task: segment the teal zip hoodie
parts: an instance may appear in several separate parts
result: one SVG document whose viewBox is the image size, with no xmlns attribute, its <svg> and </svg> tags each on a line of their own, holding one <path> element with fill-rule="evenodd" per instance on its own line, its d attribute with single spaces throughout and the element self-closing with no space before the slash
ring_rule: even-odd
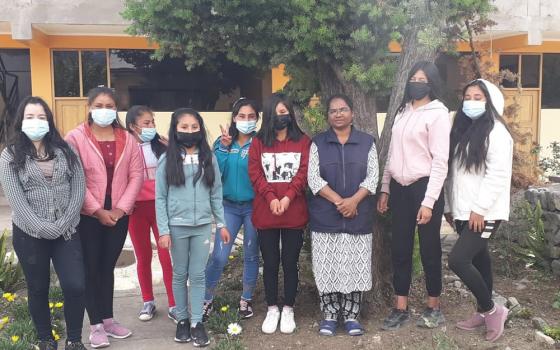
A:
<svg viewBox="0 0 560 350">
<path fill-rule="evenodd" d="M 212 188 L 208 188 L 204 182 L 202 176 L 193 186 L 193 178 L 198 169 L 198 153 L 191 155 L 185 155 L 185 160 L 183 164 L 183 168 L 185 176 L 185 184 L 181 186 L 169 186 L 166 179 L 166 153 L 160 157 L 156 173 L 156 200 L 155 198 L 157 224 L 160 235 L 166 235 L 170 234 L 170 226 L 198 226 L 212 223 L 212 216 L 214 216 L 216 223 L 219 228 L 225 226 L 224 212 L 222 198 L 222 183 L 219 174 L 219 168 L 215 157 L 211 157 L 215 174 L 216 174 L 214 184 Z"/>
<path fill-rule="evenodd" d="M 221 178 L 223 185 L 223 193 L 224 199 L 236 202 L 241 202 L 252 201 L 254 197 L 254 191 L 249 177 L 248 168 L 248 156 L 252 138 L 241 147 L 236 140 L 233 142 L 230 149 L 223 146 L 218 138 L 214 144 L 214 152 L 218 162 L 221 174 Z"/>
</svg>

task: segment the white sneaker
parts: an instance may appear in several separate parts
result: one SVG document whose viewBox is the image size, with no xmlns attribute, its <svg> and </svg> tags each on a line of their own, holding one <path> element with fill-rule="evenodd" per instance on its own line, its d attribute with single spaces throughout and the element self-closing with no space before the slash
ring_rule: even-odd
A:
<svg viewBox="0 0 560 350">
<path fill-rule="evenodd" d="M 283 307 L 282 314 L 281 312 L 280 330 L 282 333 L 289 334 L 294 332 L 296 328 L 296 326 L 294 318 L 294 313 L 293 308 L 289 307 Z"/>
<path fill-rule="evenodd" d="M 280 317 L 280 313 L 279 308 L 275 307 L 273 308 L 269 308 L 265 319 L 262 324 L 262 332 L 266 334 L 272 334 L 276 331 Z"/>
</svg>

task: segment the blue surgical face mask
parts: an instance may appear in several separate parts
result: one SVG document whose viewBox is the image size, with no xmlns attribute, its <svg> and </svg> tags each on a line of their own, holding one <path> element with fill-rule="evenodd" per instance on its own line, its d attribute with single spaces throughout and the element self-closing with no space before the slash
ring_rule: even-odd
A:
<svg viewBox="0 0 560 350">
<path fill-rule="evenodd" d="M 256 120 L 251 120 L 247 121 L 237 121 L 236 123 L 236 127 L 238 131 L 244 134 L 249 134 L 255 131 L 256 129 L 256 124 L 257 124 Z"/>
<path fill-rule="evenodd" d="M 101 109 L 92 109 L 91 111 L 91 115 L 94 122 L 96 124 L 101 127 L 106 127 L 112 124 L 116 119 L 117 114 L 115 110 L 111 109 L 103 108 L 99 108 Z"/>
<path fill-rule="evenodd" d="M 49 132 L 49 126 L 48 121 L 40 119 L 35 118 L 31 119 L 23 119 L 22 124 L 21 131 L 26 134 L 29 139 L 33 141 L 38 141 L 42 140 L 45 135 Z"/>
<path fill-rule="evenodd" d="M 144 142 L 149 142 L 153 140 L 156 134 L 157 133 L 156 128 L 141 128 L 141 133 L 139 133 L 139 138 Z"/>
<path fill-rule="evenodd" d="M 463 103 L 462 111 L 470 118 L 474 120 L 475 120 L 481 117 L 486 111 L 486 101 L 469 100 L 465 100 Z"/>
</svg>

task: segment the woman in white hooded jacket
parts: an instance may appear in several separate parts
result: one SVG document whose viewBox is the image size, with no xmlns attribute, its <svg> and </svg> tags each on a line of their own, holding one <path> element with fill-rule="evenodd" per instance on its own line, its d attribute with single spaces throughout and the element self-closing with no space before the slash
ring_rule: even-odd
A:
<svg viewBox="0 0 560 350">
<path fill-rule="evenodd" d="M 492 300 L 492 286 L 493 282 L 490 257 L 488 247 L 488 240 L 497 229 L 501 221 L 509 219 L 510 186 L 512 171 L 513 141 L 502 115 L 504 108 L 504 97 L 498 87 L 482 78 L 473 81 L 466 86 L 463 93 L 463 102 L 456 115 L 451 133 L 449 172 L 445 187 L 445 217 L 450 224 L 454 225 L 459 237 L 449 257 L 449 266 L 461 279 L 477 299 L 477 311 L 468 319 L 457 323 L 457 327 L 464 330 L 473 330 L 485 324 L 487 330 L 486 337 L 487 341 L 494 341 L 502 335 L 508 312 L 506 307 L 495 304 Z"/>
</svg>

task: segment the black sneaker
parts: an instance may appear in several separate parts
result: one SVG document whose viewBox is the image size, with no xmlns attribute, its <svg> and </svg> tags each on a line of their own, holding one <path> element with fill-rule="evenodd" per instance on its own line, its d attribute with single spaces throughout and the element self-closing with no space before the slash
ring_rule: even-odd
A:
<svg viewBox="0 0 560 350">
<path fill-rule="evenodd" d="M 239 315 L 240 315 L 242 319 L 247 319 L 253 316 L 252 302 L 247 300 L 241 299 L 239 305 Z"/>
<path fill-rule="evenodd" d="M 384 330 L 395 330 L 399 328 L 406 323 L 410 319 L 410 315 L 408 310 L 402 310 L 393 308 L 391 314 L 384 320 L 382 328 Z"/>
<path fill-rule="evenodd" d="M 432 329 L 437 327 L 445 322 L 445 319 L 440 309 L 435 309 L 427 307 L 426 308 L 417 321 L 416 324 L 419 327 Z"/>
<path fill-rule="evenodd" d="M 72 342 L 68 341 L 67 341 L 65 345 L 65 350 L 87 350 L 87 349 L 81 341 Z"/>
<path fill-rule="evenodd" d="M 175 338 L 173 339 L 177 342 L 181 343 L 185 343 L 191 341 L 191 338 L 190 323 L 188 319 L 184 319 L 180 321 L 179 321 L 177 325 Z"/>
<path fill-rule="evenodd" d="M 191 328 L 191 332 L 193 341 L 193 346 L 198 347 L 204 347 L 210 344 L 210 339 L 209 341 L 208 335 L 202 322 L 198 322 L 194 328 Z"/>
<path fill-rule="evenodd" d="M 39 350 L 57 350 L 58 348 L 58 344 L 54 339 L 50 339 L 48 340 L 44 340 L 39 342 L 38 347 Z"/>
<path fill-rule="evenodd" d="M 211 313 L 213 309 L 213 305 L 212 301 L 208 302 L 205 301 L 203 305 L 203 322 L 207 322 Z"/>
</svg>

